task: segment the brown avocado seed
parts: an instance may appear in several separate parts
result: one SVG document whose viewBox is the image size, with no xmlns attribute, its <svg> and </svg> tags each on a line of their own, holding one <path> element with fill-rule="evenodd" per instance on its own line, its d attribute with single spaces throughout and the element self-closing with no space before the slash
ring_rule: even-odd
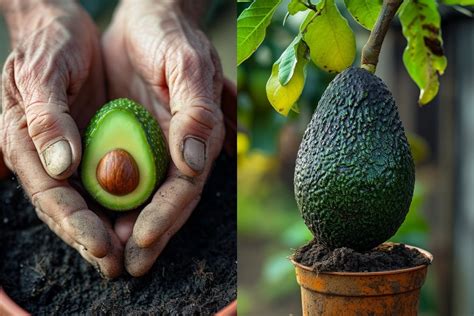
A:
<svg viewBox="0 0 474 316">
<path fill-rule="evenodd" d="M 99 162 L 96 171 L 96 176 L 98 181 L 102 188 L 111 194 L 121 196 L 128 194 L 135 190 L 139 183 L 140 177 L 138 167 L 134 159 L 127 151 L 120 149 L 115 149 L 108 152 Z"/>
</svg>

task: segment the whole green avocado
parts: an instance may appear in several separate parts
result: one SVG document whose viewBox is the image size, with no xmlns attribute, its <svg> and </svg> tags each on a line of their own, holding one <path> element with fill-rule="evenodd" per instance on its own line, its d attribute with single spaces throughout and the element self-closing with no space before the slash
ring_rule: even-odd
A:
<svg viewBox="0 0 474 316">
<path fill-rule="evenodd" d="M 357 250 L 368 250 L 382 243 L 394 235 L 404 220 L 409 208 L 413 194 L 415 177 L 414 165 L 410 150 L 393 96 L 380 78 L 362 68 L 349 68 L 335 77 L 324 93 L 304 134 L 297 157 L 295 170 L 294 183 L 296 201 L 306 224 L 320 243 L 331 248 L 348 247 Z"/>
</svg>

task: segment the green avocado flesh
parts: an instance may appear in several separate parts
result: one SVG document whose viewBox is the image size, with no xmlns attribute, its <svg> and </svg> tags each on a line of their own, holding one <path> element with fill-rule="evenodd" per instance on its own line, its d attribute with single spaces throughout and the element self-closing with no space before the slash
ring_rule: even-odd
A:
<svg viewBox="0 0 474 316">
<path fill-rule="evenodd" d="M 84 151 L 81 168 L 81 174 L 83 185 L 92 197 L 103 206 L 111 210 L 122 211 L 133 209 L 145 202 L 165 177 L 170 159 L 164 136 L 157 122 L 145 108 L 139 104 L 127 99 L 118 99 L 105 104 L 93 117 L 86 130 L 84 138 Z M 96 171 L 100 160 L 111 150 L 121 149 L 129 153 L 136 162 L 139 173 L 139 179 L 138 186 L 130 193 L 120 196 L 114 195 L 104 190 L 97 180 Z"/>
<path fill-rule="evenodd" d="M 306 224 L 320 243 L 331 248 L 346 247 L 358 250 L 368 250 L 378 245 L 394 235 L 404 220 L 409 208 L 413 193 L 415 176 L 414 165 L 410 150 L 393 96 L 381 79 L 361 68 L 350 68 L 336 76 L 324 93 L 306 130 L 297 156 L 294 180 L 295 195 L 298 206 Z"/>
</svg>

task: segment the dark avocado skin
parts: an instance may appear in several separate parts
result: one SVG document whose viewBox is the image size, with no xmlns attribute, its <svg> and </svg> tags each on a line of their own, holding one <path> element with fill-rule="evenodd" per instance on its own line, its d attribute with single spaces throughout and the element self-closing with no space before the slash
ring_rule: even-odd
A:
<svg viewBox="0 0 474 316">
<path fill-rule="evenodd" d="M 331 248 L 348 247 L 357 250 L 368 250 L 382 243 L 394 235 L 404 220 L 409 208 L 413 194 L 415 177 L 414 165 L 410 150 L 393 96 L 381 79 L 361 68 L 349 68 L 335 77 L 324 93 L 306 130 L 297 156 L 294 180 L 295 196 L 304 221 L 319 242 Z"/>
</svg>

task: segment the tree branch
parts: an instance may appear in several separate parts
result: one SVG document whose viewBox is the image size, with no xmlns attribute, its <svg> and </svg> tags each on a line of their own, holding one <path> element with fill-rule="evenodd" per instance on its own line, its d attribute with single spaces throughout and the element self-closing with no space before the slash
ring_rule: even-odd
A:
<svg viewBox="0 0 474 316">
<path fill-rule="evenodd" d="M 382 8 L 380 13 L 367 42 L 363 48 L 362 53 L 361 63 L 361 67 L 367 70 L 372 73 L 375 73 L 376 68 L 383 41 L 390 26 L 392 20 L 403 0 L 383 0 Z"/>
<path fill-rule="evenodd" d="M 302 1 L 303 5 L 304 5 L 309 9 L 313 10 L 313 11 L 317 12 L 318 9 L 317 9 L 316 5 L 312 4 L 311 0 L 307 0 L 309 1 L 307 3 L 303 2 Z"/>
</svg>

